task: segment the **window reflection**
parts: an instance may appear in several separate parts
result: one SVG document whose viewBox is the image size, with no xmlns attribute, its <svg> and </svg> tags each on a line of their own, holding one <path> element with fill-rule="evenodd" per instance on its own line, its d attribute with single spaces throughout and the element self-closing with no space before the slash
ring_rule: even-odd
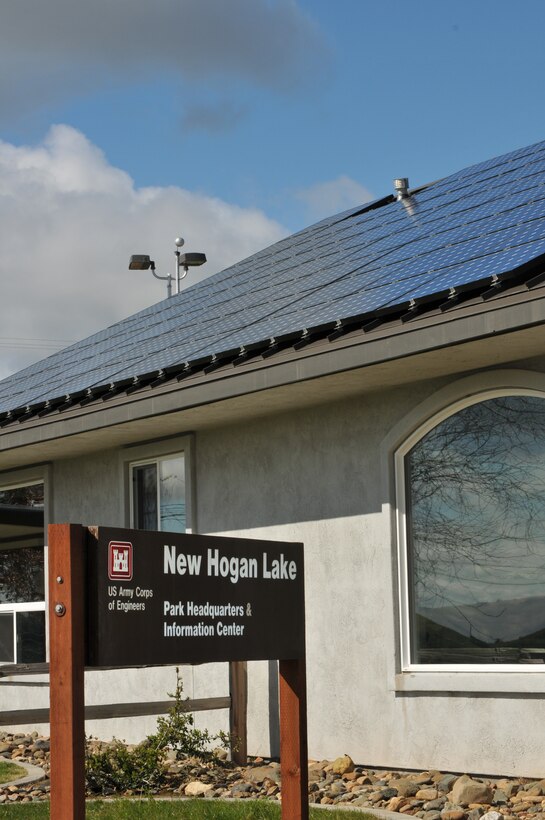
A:
<svg viewBox="0 0 545 820">
<path fill-rule="evenodd" d="M 182 456 L 163 460 L 159 463 L 160 477 L 160 527 L 161 531 L 185 532 L 185 491 L 184 460 Z"/>
<path fill-rule="evenodd" d="M 535 397 L 509 396 L 475 404 L 446 419 L 423 438 L 409 453 L 407 460 L 408 513 L 412 647 L 413 663 L 545 663 L 545 400 Z"/>
<path fill-rule="evenodd" d="M 44 555 L 43 548 L 34 548 L 30 547 L 7 550 L 0 550 L 0 604 L 10 603 L 44 601 Z"/>
<path fill-rule="evenodd" d="M 139 529 L 178 532 L 185 532 L 186 524 L 184 455 L 180 455 L 141 465 L 132 465 L 133 491 L 133 518 L 134 526 Z"/>
<path fill-rule="evenodd" d="M 38 508 L 43 510 L 44 504 L 44 486 L 42 482 L 39 484 L 29 485 L 13 488 L 0 490 L 0 505 L 7 505 Z"/>
<path fill-rule="evenodd" d="M 26 485 L 0 489 L 0 663 L 24 663 L 43 662 L 45 658 L 44 552 L 43 547 L 44 507 L 44 483 Z"/>
<path fill-rule="evenodd" d="M 45 611 L 16 612 L 17 652 L 17 659 L 19 663 L 40 663 L 45 661 Z"/>
<path fill-rule="evenodd" d="M 153 530 L 157 529 L 157 472 L 156 463 L 139 466 L 133 469 L 134 514 L 136 529 Z"/>
<path fill-rule="evenodd" d="M 14 650 L 14 636 L 13 621 L 14 615 L 10 612 L 8 613 L 0 612 L 0 663 L 13 663 L 15 659 Z"/>
</svg>

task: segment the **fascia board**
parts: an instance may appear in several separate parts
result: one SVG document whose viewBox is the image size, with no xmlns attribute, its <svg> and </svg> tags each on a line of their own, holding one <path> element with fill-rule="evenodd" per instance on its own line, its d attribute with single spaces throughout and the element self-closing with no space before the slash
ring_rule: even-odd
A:
<svg viewBox="0 0 545 820">
<path fill-rule="evenodd" d="M 325 340 L 300 351 L 289 350 L 269 359 L 234 367 L 228 366 L 209 375 L 197 374 L 178 383 L 174 380 L 158 387 L 69 410 L 10 426 L 0 432 L 0 451 L 114 426 L 137 420 L 212 404 L 239 397 L 263 392 L 272 388 L 297 384 L 352 370 L 359 370 L 418 355 L 545 324 L 545 291 L 527 292 L 453 312 L 447 316 L 423 319 L 397 328 L 366 334 L 359 332 L 331 343 Z"/>
</svg>

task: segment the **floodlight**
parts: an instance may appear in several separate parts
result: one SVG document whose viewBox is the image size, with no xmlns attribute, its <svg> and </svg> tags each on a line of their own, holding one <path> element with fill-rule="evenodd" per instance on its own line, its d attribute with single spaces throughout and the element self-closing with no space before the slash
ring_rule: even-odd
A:
<svg viewBox="0 0 545 820">
<path fill-rule="evenodd" d="M 179 248 L 184 245 L 184 239 L 179 236 L 174 239 L 176 250 L 174 251 L 176 260 L 174 275 L 169 274 L 165 276 L 161 276 L 155 272 L 155 262 L 150 259 L 150 255 L 133 255 L 130 257 L 129 270 L 151 270 L 155 278 L 163 280 L 167 282 L 167 295 L 169 298 L 172 294 L 172 283 L 174 282 L 176 286 L 176 293 L 180 293 L 180 281 L 187 275 L 189 267 L 197 267 L 207 262 L 205 253 L 189 253 L 181 254 Z M 180 273 L 180 269 L 184 270 L 183 274 Z"/>
<path fill-rule="evenodd" d="M 153 270 L 155 266 L 154 262 L 151 260 L 149 255 L 131 255 L 129 263 L 129 270 L 149 270 L 150 268 Z"/>
<path fill-rule="evenodd" d="M 179 265 L 185 268 L 202 265 L 207 262 L 205 253 L 185 253 L 179 255 Z"/>
</svg>

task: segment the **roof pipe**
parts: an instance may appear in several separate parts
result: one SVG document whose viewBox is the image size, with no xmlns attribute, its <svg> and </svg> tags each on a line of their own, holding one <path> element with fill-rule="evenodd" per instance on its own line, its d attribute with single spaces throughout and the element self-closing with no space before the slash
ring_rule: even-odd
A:
<svg viewBox="0 0 545 820">
<path fill-rule="evenodd" d="M 394 179 L 394 186 L 396 197 L 398 201 L 405 199 L 409 196 L 409 182 L 408 178 L 403 177 Z"/>
</svg>

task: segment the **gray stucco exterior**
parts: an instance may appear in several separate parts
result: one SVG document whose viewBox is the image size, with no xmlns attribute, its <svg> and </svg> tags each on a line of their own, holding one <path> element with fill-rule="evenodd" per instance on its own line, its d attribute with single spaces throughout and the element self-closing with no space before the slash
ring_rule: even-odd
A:
<svg viewBox="0 0 545 820">
<path fill-rule="evenodd" d="M 190 436 L 194 474 L 194 529 L 203 533 L 302 541 L 306 552 L 309 754 L 317 759 L 347 752 L 357 761 L 371 765 L 540 776 L 543 771 L 541 719 L 545 718 L 545 673 L 401 673 L 399 649 L 399 620 L 394 453 L 407 436 L 439 411 L 464 398 L 497 389 L 545 391 L 545 363 L 540 357 L 462 374 L 422 379 L 397 387 L 366 391 L 364 382 L 342 399 L 332 397 L 268 414 L 266 391 L 254 401 L 254 418 L 209 424 L 192 432 L 181 425 L 176 436 L 145 447 L 165 451 Z M 114 447 L 70 458 L 54 459 L 50 468 L 51 520 L 123 526 L 128 522 L 123 470 L 134 449 Z M 87 703 L 162 700 L 175 682 L 172 668 L 87 673 Z M 249 664 L 249 750 L 255 754 L 278 753 L 275 666 L 273 662 Z M 200 697 L 228 694 L 226 666 L 203 666 L 184 670 L 186 695 Z M 94 722 L 86 727 L 90 734 L 137 739 L 154 726 L 154 718 Z M 7 709 L 46 704 L 46 690 L 11 687 L 1 691 Z M 198 714 L 197 723 L 227 729 L 227 713 Z"/>
</svg>

